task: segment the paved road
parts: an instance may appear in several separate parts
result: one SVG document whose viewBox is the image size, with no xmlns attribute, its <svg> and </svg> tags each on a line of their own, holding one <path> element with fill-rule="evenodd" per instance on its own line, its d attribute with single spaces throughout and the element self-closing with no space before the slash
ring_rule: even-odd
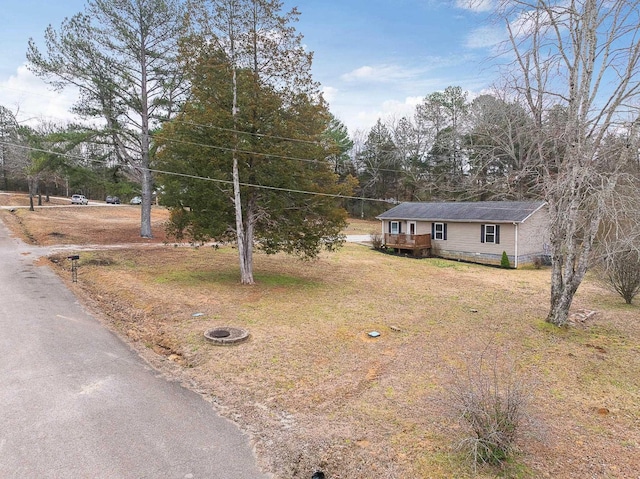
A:
<svg viewBox="0 0 640 479">
<path fill-rule="evenodd" d="M 32 264 L 36 250 L 9 236 L 6 227 L 0 223 L 0 478 L 56 478 L 155 478 L 260 479 L 269 477 L 259 472 L 248 440 L 234 424 L 222 418 L 198 395 L 162 378 L 123 343 L 86 312 L 49 268 Z"/>
</svg>

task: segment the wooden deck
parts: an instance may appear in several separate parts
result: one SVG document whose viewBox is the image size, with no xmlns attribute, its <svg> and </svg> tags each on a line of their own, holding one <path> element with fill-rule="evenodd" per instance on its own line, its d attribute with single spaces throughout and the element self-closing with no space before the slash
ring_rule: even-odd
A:
<svg viewBox="0 0 640 479">
<path fill-rule="evenodd" d="M 394 234 L 386 233 L 384 239 L 386 247 L 402 251 L 402 250 L 411 251 L 416 256 L 429 256 L 431 248 L 431 234 L 415 235 L 403 233 L 399 234 Z"/>
</svg>

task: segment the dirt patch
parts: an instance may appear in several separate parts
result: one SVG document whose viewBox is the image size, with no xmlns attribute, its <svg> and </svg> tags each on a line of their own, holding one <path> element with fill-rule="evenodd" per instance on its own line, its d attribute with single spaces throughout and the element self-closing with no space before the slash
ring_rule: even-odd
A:
<svg viewBox="0 0 640 479">
<path fill-rule="evenodd" d="M 464 365 L 464 358 L 489 347 L 514 360 L 519 372 L 532 381 L 535 408 L 530 412 L 538 427 L 520 444 L 521 454 L 509 470 L 481 469 L 475 477 L 636 478 L 640 465 L 640 391 L 636 380 L 640 364 L 638 307 L 628 305 L 588 277 L 575 299 L 575 310 L 598 311 L 578 327 L 558 329 L 544 323 L 549 287 L 549 270 L 507 270 L 428 259 L 419 260 L 382 255 L 360 245 L 347 245 L 337 254 L 323 255 L 315 262 L 302 262 L 283 255 L 255 257 L 256 286 L 240 287 L 236 250 L 230 247 L 174 248 L 170 243 L 165 246 L 86 252 L 79 259 L 78 283 L 68 285 L 113 328 L 130 341 L 153 364 L 200 393 L 253 436 L 263 464 L 280 479 L 308 478 L 318 469 L 331 478 L 472 478 L 473 472 L 454 448 L 461 431 L 446 404 L 449 375 Z M 22 228 L 39 225 L 31 235 L 39 241 L 52 241 L 51 231 L 73 236 L 70 226 L 83 230 L 87 244 L 101 243 L 99 231 L 108 229 L 111 240 L 129 243 L 139 217 L 115 219 L 85 207 L 72 220 L 66 216 L 22 217 Z M 232 347 L 215 347 L 204 338 L 204 332 L 221 324 L 249 330 L 250 340 Z M 70 263 L 62 254 L 50 264 L 68 283 Z M 381 333 L 376 339 L 367 335 L 372 330 Z"/>
</svg>

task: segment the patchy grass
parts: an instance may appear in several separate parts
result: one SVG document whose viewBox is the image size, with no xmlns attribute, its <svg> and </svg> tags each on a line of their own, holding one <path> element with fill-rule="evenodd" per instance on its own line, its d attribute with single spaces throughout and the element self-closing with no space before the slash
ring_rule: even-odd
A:
<svg viewBox="0 0 640 479">
<path fill-rule="evenodd" d="M 640 468 L 640 388 L 636 377 L 640 368 L 640 312 L 588 277 L 578 293 L 573 307 L 597 310 L 598 314 L 579 327 L 559 329 L 544 322 L 548 305 L 549 270 L 506 270 L 434 259 L 413 259 L 381 254 L 362 246 L 348 244 L 336 254 L 324 254 L 316 261 L 304 262 L 282 255 L 255 254 L 256 286 L 241 287 L 235 248 L 174 248 L 156 240 L 158 247 L 111 250 L 82 254 L 77 283 L 68 285 L 154 364 L 194 387 L 216 404 L 219 410 L 252 433 L 263 463 L 281 479 L 307 478 L 319 467 L 331 478 L 462 478 L 475 476 L 467 460 L 455 448 L 462 432 L 446 400 L 449 371 L 463 367 L 468 356 L 490 348 L 515 359 L 515 371 L 536 383 L 530 412 L 540 428 L 519 443 L 515 460 L 504 468 L 479 468 L 475 477 L 583 477 L 634 478 Z M 71 238 L 71 228 L 86 231 L 80 239 L 89 244 L 98 243 L 99 228 L 110 229 L 109 238 L 129 242 L 139 218 L 115 220 L 105 214 L 131 208 L 83 208 L 54 209 L 21 215 L 21 230 L 46 245 L 54 231 Z M 250 329 L 251 341 L 232 347 L 217 347 L 204 340 L 203 331 L 222 324 Z M 52 266 L 68 282 L 70 265 L 64 254 Z M 367 336 L 373 329 L 382 333 L 378 339 Z"/>
</svg>

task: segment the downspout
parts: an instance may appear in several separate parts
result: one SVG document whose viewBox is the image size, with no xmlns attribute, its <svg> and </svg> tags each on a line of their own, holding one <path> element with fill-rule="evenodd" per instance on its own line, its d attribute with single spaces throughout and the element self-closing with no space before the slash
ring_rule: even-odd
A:
<svg viewBox="0 0 640 479">
<path fill-rule="evenodd" d="M 516 270 L 518 267 L 518 223 L 514 222 L 515 230 L 515 251 L 514 266 Z"/>
</svg>

